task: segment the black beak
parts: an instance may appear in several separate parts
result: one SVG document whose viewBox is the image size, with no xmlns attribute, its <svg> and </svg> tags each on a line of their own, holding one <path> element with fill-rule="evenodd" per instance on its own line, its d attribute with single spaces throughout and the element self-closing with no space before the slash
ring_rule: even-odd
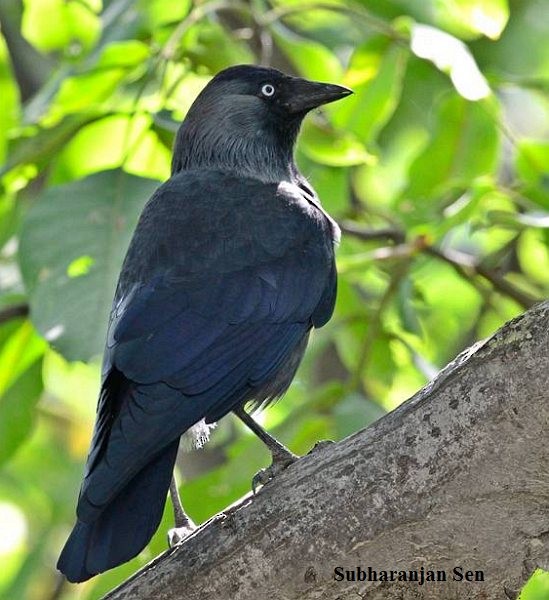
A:
<svg viewBox="0 0 549 600">
<path fill-rule="evenodd" d="M 291 82 L 287 89 L 287 99 L 284 105 L 291 114 L 303 113 L 325 104 L 341 99 L 353 93 L 353 91 L 345 87 L 337 85 L 310 81 L 298 78 L 292 78 Z"/>
</svg>

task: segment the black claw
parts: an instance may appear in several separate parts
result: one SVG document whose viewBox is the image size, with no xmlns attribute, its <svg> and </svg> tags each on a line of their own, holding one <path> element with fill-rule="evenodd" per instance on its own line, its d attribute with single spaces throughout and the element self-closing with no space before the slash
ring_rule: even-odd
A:
<svg viewBox="0 0 549 600">
<path fill-rule="evenodd" d="M 269 467 L 260 470 L 252 479 L 252 489 L 254 496 L 256 493 L 258 485 L 264 486 L 275 478 L 280 473 L 286 469 L 292 464 L 297 461 L 299 457 L 289 452 L 287 453 L 273 455 L 273 462 Z"/>
</svg>

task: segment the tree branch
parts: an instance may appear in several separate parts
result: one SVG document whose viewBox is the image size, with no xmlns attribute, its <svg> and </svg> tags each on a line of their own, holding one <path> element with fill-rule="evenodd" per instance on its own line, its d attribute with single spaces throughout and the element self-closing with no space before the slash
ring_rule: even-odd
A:
<svg viewBox="0 0 549 600">
<path fill-rule="evenodd" d="M 179 546 L 167 551 L 108 596 L 110 600 L 146 599 L 171 600 L 183 596 L 188 600 L 208 598 L 309 600 L 364 599 L 488 599 L 513 598 L 531 572 L 538 566 L 549 570 L 549 474 L 546 461 L 549 438 L 549 301 L 507 324 L 491 338 L 465 351 L 414 397 L 370 427 L 338 443 L 323 445 L 297 462 L 253 498 L 247 497 L 210 521 Z M 434 569 L 446 572 L 448 581 L 418 583 L 399 581 L 334 581 L 334 567 L 354 570 L 357 566 L 378 571 Z M 452 581 L 454 567 L 483 572 L 484 582 Z"/>
</svg>

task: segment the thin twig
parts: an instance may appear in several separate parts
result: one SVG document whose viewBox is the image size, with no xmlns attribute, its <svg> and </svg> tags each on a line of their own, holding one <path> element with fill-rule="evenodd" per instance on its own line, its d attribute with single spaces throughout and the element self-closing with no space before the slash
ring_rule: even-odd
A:
<svg viewBox="0 0 549 600">
<path fill-rule="evenodd" d="M 187 29 L 209 14 L 224 10 L 244 13 L 252 18 L 256 25 L 262 29 L 272 26 L 275 22 L 293 14 L 306 12 L 314 10 L 324 10 L 343 13 L 353 18 L 358 18 L 364 21 L 372 28 L 393 39 L 405 41 L 404 36 L 385 21 L 374 16 L 363 9 L 345 5 L 330 4 L 325 2 L 301 3 L 296 5 L 276 7 L 261 15 L 254 11 L 252 7 L 244 2 L 222 0 L 215 2 L 209 2 L 195 7 L 178 25 L 172 33 L 161 51 L 162 57 L 166 60 L 173 60 L 178 43 Z"/>
<path fill-rule="evenodd" d="M 163 47 L 160 55 L 166 60 L 173 60 L 179 42 L 186 31 L 193 25 L 209 14 L 222 10 L 229 10 L 251 14 L 252 12 L 249 6 L 243 2 L 221 0 L 216 2 L 209 2 L 195 7 L 176 27 Z"/>
<path fill-rule="evenodd" d="M 29 305 L 25 303 L 18 304 L 12 305 L 0 310 L 0 325 L 17 318 L 24 317 L 28 316 L 29 312 Z"/>
<path fill-rule="evenodd" d="M 348 220 L 338 224 L 344 234 L 345 233 L 363 241 L 369 241 L 384 240 L 388 239 L 393 241 L 398 244 L 402 244 L 405 240 L 405 234 L 401 230 L 390 227 L 378 229 L 369 229 L 361 227 Z"/>
<path fill-rule="evenodd" d="M 315 10 L 323 10 L 343 13 L 351 17 L 360 19 L 367 23 L 370 27 L 391 38 L 396 39 L 404 39 L 403 35 L 385 21 L 374 16 L 369 12 L 364 9 L 347 5 L 322 2 L 314 2 L 310 3 L 301 3 L 293 5 L 281 6 L 272 9 L 263 15 L 258 17 L 258 24 L 262 26 L 270 26 L 275 22 L 293 14 L 302 13 Z"/>
<path fill-rule="evenodd" d="M 473 275 L 478 275 L 490 283 L 496 290 L 512 299 L 525 309 L 531 308 L 540 300 L 520 289 L 492 270 L 479 263 L 476 258 L 464 253 L 454 250 L 442 250 L 429 244 L 422 238 L 421 243 L 413 244 L 416 249 L 421 251 L 447 263 L 464 279 L 474 284 L 471 280 Z M 396 228 L 370 229 L 362 228 L 350 222 L 345 222 L 340 225 L 343 232 L 364 241 L 372 241 L 384 239 L 390 239 L 401 245 L 405 233 Z M 477 286 L 474 287 L 486 298 L 485 292 Z"/>
<path fill-rule="evenodd" d="M 511 298 L 525 309 L 531 308 L 540 300 L 521 290 L 499 275 L 476 261 L 474 257 L 454 250 L 443 250 L 430 246 L 425 246 L 424 252 L 441 260 L 452 266 L 463 278 L 468 279 L 470 275 L 478 274 L 492 284 L 493 287 L 501 293 Z"/>
</svg>

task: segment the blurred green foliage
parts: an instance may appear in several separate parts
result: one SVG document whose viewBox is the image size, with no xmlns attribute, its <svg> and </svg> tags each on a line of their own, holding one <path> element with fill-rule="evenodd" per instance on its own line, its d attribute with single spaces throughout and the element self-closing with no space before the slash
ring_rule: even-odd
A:
<svg viewBox="0 0 549 600">
<path fill-rule="evenodd" d="M 0 472 L 0 597 L 8 599 L 96 599 L 164 549 L 170 512 L 149 547 L 132 562 L 80 586 L 58 586 L 54 564 L 73 521 L 74 506 L 94 416 L 103 338 L 118 269 L 140 209 L 159 181 L 167 178 L 174 131 L 199 90 L 218 69 L 241 62 L 268 63 L 285 71 L 353 86 L 355 95 L 307 118 L 297 153 L 297 161 L 345 232 L 339 252 L 340 289 L 335 316 L 314 338 L 304 363 L 286 398 L 263 415 L 264 423 L 297 453 L 304 453 L 320 438 L 339 439 L 370 423 L 409 397 L 458 352 L 549 293 L 549 17 L 545 0 L 327 0 L 305 3 L 295 0 L 210 0 L 2 0 L 0 7 Z M 234 421 L 226 417 L 205 449 L 182 455 L 183 499 L 192 517 L 202 522 L 250 490 L 250 478 L 269 459 L 259 443 Z M 522 600 L 549 598 L 546 573 L 538 572 L 522 593 Z"/>
</svg>

